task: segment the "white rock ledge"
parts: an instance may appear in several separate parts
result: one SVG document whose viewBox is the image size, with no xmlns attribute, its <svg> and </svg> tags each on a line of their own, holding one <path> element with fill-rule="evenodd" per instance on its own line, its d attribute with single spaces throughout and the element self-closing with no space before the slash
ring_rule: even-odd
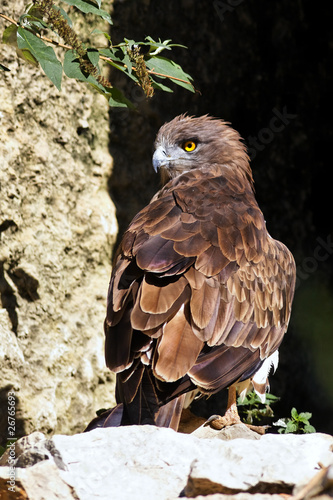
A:
<svg viewBox="0 0 333 500">
<path fill-rule="evenodd" d="M 322 467 L 330 467 L 328 477 L 333 477 L 333 437 L 325 434 L 295 435 L 266 435 L 252 440 L 246 431 L 245 438 L 231 439 L 229 430 L 215 431 L 200 429 L 194 434 L 180 434 L 172 430 L 150 426 L 130 426 L 119 428 L 97 429 L 88 433 L 70 436 L 56 435 L 49 440 L 40 433 L 35 433 L 18 441 L 15 448 L 16 464 L 15 494 L 8 492 L 8 481 L 11 471 L 7 465 L 8 451 L 0 461 L 0 492 L 7 494 L 4 498 L 39 500 L 71 499 L 90 500 L 173 500 L 180 496 L 195 497 L 215 494 L 213 499 L 262 500 L 279 498 L 276 494 L 289 494 L 299 490 L 316 476 Z M 327 488 L 327 480 L 325 488 L 316 486 L 316 496 L 320 495 L 322 490 Z"/>
</svg>

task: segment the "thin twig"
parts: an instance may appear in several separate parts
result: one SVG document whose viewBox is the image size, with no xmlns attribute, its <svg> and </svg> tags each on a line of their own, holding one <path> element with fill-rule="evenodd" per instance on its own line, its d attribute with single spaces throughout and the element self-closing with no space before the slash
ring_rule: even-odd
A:
<svg viewBox="0 0 333 500">
<path fill-rule="evenodd" d="M 13 24 L 17 26 L 19 26 L 19 25 L 16 21 L 9 17 L 1 13 L 0 12 L 0 17 L 1 17 Z"/>
<path fill-rule="evenodd" d="M 191 85 L 191 83 L 187 81 L 173 76 L 167 75 L 153 71 L 154 70 L 147 70 L 148 73 L 151 74 L 158 76 L 169 78 L 175 80 Z M 134 66 L 132 69 L 136 70 L 135 69 Z"/>
<path fill-rule="evenodd" d="M 44 36 L 34 32 L 34 36 L 35 35 L 39 38 L 46 42 L 51 43 L 59 47 L 64 48 L 70 50 L 74 48 L 70 46 L 69 46 L 48 38 Z"/>
</svg>

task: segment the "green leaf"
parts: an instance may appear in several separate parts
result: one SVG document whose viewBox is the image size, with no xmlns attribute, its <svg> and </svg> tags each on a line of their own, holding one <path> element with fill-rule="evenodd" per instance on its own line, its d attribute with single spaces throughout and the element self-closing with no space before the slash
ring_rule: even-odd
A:
<svg viewBox="0 0 333 500">
<path fill-rule="evenodd" d="M 296 408 L 292 408 L 291 413 L 292 418 L 295 420 L 299 420 L 299 416 L 297 411 Z"/>
<path fill-rule="evenodd" d="M 95 49 L 89 48 L 91 49 L 87 49 L 87 55 L 89 59 L 90 62 L 96 67 L 97 67 L 99 60 L 99 53 L 97 49 Z"/>
<path fill-rule="evenodd" d="M 111 18 L 110 14 L 96 6 L 96 4 L 97 3 L 86 0 L 62 0 L 66 3 L 77 8 L 81 11 L 85 13 L 91 13 L 97 15 L 101 17 L 105 20 L 111 25 L 113 24 Z M 100 2 L 98 2 L 98 5 L 100 5 Z"/>
<path fill-rule="evenodd" d="M 298 428 L 298 427 L 297 423 L 293 422 L 294 421 L 289 420 L 285 429 L 285 433 L 293 433 L 297 432 Z"/>
<path fill-rule="evenodd" d="M 308 412 L 301 412 L 299 415 L 299 421 L 303 422 L 304 423 L 308 423 L 309 419 L 312 417 L 312 413 Z"/>
<path fill-rule="evenodd" d="M 40 39 L 28 31 L 18 27 L 17 38 L 18 48 L 23 51 L 29 51 L 32 55 L 40 64 L 46 75 L 60 91 L 61 88 L 62 70 L 62 66 L 59 60 L 58 60 L 52 47 L 48 46 Z"/>
<path fill-rule="evenodd" d="M 132 62 L 128 54 L 124 54 L 124 57 L 123 62 L 126 67 L 128 73 L 131 74 L 132 72 Z"/>
<path fill-rule="evenodd" d="M 304 426 L 304 432 L 307 433 L 315 433 L 316 431 L 316 430 L 312 425 L 308 424 Z"/>
<path fill-rule="evenodd" d="M 270 393 L 266 393 L 266 402 L 267 402 L 271 403 L 276 402 L 280 400 L 280 398 Z"/>
<path fill-rule="evenodd" d="M 108 102 L 111 107 L 123 107 L 127 108 L 136 109 L 132 102 L 127 99 L 118 88 L 108 88 L 106 89 L 99 84 L 91 83 L 93 82 L 88 82 L 92 87 L 102 95 L 107 98 Z"/>
<path fill-rule="evenodd" d="M 36 67 L 38 67 L 38 62 L 37 60 L 29 50 L 25 49 L 22 50 L 18 48 L 17 47 L 16 52 L 18 57 L 35 66 Z"/>
<path fill-rule="evenodd" d="M 0 70 L 6 71 L 10 71 L 11 70 L 0 63 Z"/>
<path fill-rule="evenodd" d="M 67 77 L 77 79 L 84 82 L 89 83 L 89 82 L 94 83 L 98 83 L 92 76 L 88 74 L 84 74 L 81 69 L 78 58 L 73 50 L 68 50 L 65 54 L 63 66 L 64 71 Z"/>
<path fill-rule="evenodd" d="M 168 59 L 160 56 L 155 56 L 149 58 L 146 62 L 146 66 L 151 70 L 155 72 L 154 77 L 161 78 L 169 78 L 176 84 L 181 86 L 190 91 L 195 92 L 195 91 L 191 83 L 192 78 L 186 73 L 182 69 L 179 65 Z"/>
<path fill-rule="evenodd" d="M 120 90 L 116 88 L 112 88 L 110 92 L 110 89 L 109 92 L 110 96 L 108 101 L 110 106 L 113 107 L 128 107 L 132 109 L 134 109 L 135 108 L 132 102 L 127 99 Z"/>
<path fill-rule="evenodd" d="M 17 47 L 17 32 L 18 28 L 16 25 L 12 24 L 6 28 L 3 33 L 2 40 L 3 43 L 9 45 Z"/>
<path fill-rule="evenodd" d="M 131 39 L 124 38 L 125 43 L 125 47 L 127 46 L 131 47 L 137 45 L 138 45 L 138 43 Z M 121 46 L 122 46 L 122 44 L 118 45 Z M 127 50 L 126 48 L 125 50 Z"/>
<path fill-rule="evenodd" d="M 166 86 L 161 83 L 156 82 L 156 81 L 151 78 L 152 86 L 157 89 L 167 92 L 172 93 L 173 91 L 173 90 Z"/>
</svg>

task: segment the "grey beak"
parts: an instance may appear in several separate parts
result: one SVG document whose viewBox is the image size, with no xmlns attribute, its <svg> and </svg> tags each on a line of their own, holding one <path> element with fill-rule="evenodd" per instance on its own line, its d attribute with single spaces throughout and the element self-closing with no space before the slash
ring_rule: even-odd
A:
<svg viewBox="0 0 333 500">
<path fill-rule="evenodd" d="M 152 161 L 155 172 L 157 172 L 162 166 L 166 166 L 169 162 L 165 151 L 162 146 L 159 146 L 155 151 L 153 155 Z"/>
</svg>

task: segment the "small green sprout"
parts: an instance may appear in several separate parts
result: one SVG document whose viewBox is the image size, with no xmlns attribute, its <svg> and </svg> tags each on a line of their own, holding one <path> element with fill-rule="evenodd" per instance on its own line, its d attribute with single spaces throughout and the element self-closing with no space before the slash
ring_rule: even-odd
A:
<svg viewBox="0 0 333 500">
<path fill-rule="evenodd" d="M 292 433 L 298 434 L 305 433 L 315 433 L 316 429 L 311 425 L 309 421 L 313 414 L 309 412 L 304 412 L 298 413 L 296 408 L 292 408 L 291 413 L 291 417 L 279 419 L 277 422 L 273 423 L 273 425 L 280 427 L 277 432 L 285 434 Z"/>
</svg>

